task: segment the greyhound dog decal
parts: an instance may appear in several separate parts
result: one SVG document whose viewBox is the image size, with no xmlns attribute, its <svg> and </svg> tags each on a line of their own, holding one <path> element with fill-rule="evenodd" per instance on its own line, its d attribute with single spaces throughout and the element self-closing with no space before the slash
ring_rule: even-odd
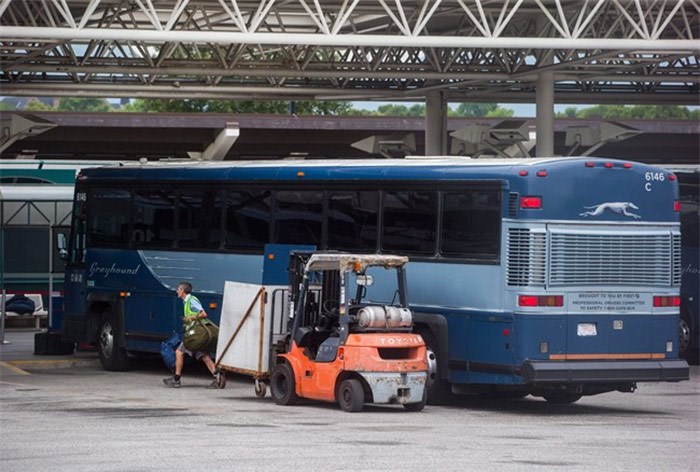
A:
<svg viewBox="0 0 700 472">
<path fill-rule="evenodd" d="M 591 210 L 579 214 L 584 217 L 595 216 L 599 216 L 607 210 L 619 214 L 637 219 L 641 218 L 641 216 L 627 210 L 640 210 L 633 202 L 606 202 L 594 206 L 584 207 L 586 209 Z"/>
</svg>

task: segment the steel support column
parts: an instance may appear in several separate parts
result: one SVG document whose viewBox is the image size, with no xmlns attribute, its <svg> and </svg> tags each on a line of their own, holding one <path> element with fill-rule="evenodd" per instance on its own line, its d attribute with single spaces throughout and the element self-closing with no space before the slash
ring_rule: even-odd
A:
<svg viewBox="0 0 700 472">
<path fill-rule="evenodd" d="M 426 94 L 425 133 L 425 155 L 447 155 L 447 138 L 446 134 L 447 128 L 447 105 L 442 92 L 438 91 L 433 91 Z"/>
<path fill-rule="evenodd" d="M 537 157 L 546 157 L 553 156 L 554 152 L 554 76 L 552 72 L 541 72 L 536 83 L 536 113 L 537 125 L 536 130 L 537 134 L 536 151 Z"/>
</svg>

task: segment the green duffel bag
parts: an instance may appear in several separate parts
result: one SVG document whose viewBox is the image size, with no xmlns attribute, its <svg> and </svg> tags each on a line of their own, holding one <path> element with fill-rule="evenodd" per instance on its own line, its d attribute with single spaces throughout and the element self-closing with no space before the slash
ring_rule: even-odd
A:
<svg viewBox="0 0 700 472">
<path fill-rule="evenodd" d="M 217 343 L 219 328 L 212 322 L 206 319 L 203 320 L 199 319 L 186 326 L 183 336 L 183 341 L 185 348 L 192 352 L 199 351 L 215 352 Z"/>
</svg>

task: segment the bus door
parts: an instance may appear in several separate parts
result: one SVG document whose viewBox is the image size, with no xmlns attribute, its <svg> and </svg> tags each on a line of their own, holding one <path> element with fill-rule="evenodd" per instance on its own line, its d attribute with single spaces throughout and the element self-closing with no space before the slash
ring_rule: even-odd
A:
<svg viewBox="0 0 700 472">
<path fill-rule="evenodd" d="M 84 335 L 85 323 L 82 321 L 86 313 L 86 285 L 85 268 L 86 246 L 87 206 L 87 193 L 83 191 L 77 191 L 75 198 L 65 271 L 64 292 L 64 325 L 61 330 L 70 338 L 82 339 Z M 72 318 L 81 318 L 81 323 L 69 326 L 65 324 Z"/>
</svg>

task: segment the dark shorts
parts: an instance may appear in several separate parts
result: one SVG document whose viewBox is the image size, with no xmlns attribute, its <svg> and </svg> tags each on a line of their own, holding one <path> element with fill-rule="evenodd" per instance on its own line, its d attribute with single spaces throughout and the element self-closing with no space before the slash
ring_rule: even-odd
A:
<svg viewBox="0 0 700 472">
<path fill-rule="evenodd" d="M 204 351 L 197 351 L 193 352 L 185 348 L 184 344 L 185 343 L 181 342 L 178 347 L 177 350 L 193 357 L 197 360 L 199 360 L 203 357 L 208 355 L 208 353 Z"/>
</svg>

